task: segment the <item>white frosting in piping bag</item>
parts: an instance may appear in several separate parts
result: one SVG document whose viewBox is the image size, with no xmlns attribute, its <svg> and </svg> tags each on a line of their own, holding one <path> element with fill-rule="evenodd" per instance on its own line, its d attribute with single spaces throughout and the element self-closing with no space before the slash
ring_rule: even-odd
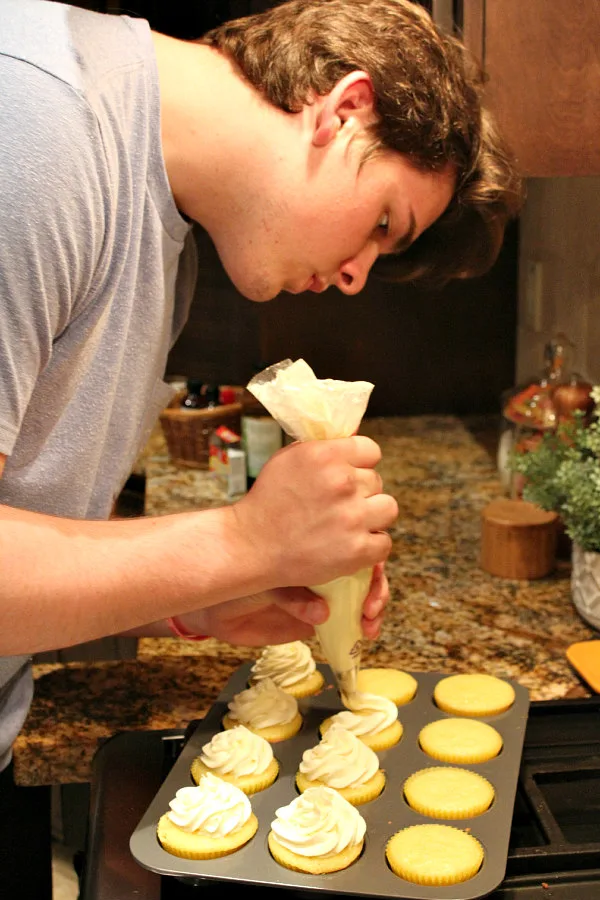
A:
<svg viewBox="0 0 600 900">
<path fill-rule="evenodd" d="M 334 723 L 319 744 L 305 751 L 299 766 L 299 771 L 309 779 L 323 782 L 329 787 L 337 789 L 348 787 L 357 787 L 369 781 L 379 769 L 379 760 L 376 753 L 351 732 Z"/>
<path fill-rule="evenodd" d="M 229 717 L 252 728 L 263 728 L 287 723 L 292 721 L 298 712 L 298 704 L 295 698 L 278 687 L 268 678 L 255 685 L 235 695 L 228 705 Z"/>
<path fill-rule="evenodd" d="M 276 810 L 276 818 L 271 824 L 272 831 L 280 844 L 298 855 L 308 857 L 328 857 L 343 851 L 346 847 L 356 845 L 363 840 L 366 829 L 365 821 L 357 810 L 336 791 L 327 787 L 320 786 L 309 789 L 289 804 Z"/>
<path fill-rule="evenodd" d="M 268 410 L 288 434 L 298 440 L 330 439 L 351 436 L 357 432 L 366 409 L 374 384 L 362 381 L 349 382 L 330 379 L 317 379 L 313 371 L 303 359 L 294 361 L 284 360 L 256 375 L 248 384 L 248 389 Z M 366 569 L 349 576 L 343 576 L 325 584 L 309 587 L 327 600 L 330 610 L 328 621 L 315 628 L 325 656 L 334 672 L 342 690 L 349 694 L 356 689 L 356 678 L 360 663 L 362 606 L 370 585 L 371 569 Z"/>
<path fill-rule="evenodd" d="M 217 734 L 209 742 L 203 746 L 200 758 L 203 764 L 217 775 L 223 774 L 236 776 L 259 775 L 265 772 L 273 759 L 273 751 L 268 741 L 250 731 L 243 724 Z"/>
<path fill-rule="evenodd" d="M 251 669 L 253 683 L 269 678 L 278 686 L 284 688 L 295 684 L 311 676 L 317 668 L 309 646 L 301 641 L 296 641 L 277 645 L 269 645 L 264 648 L 261 654 Z"/>
<path fill-rule="evenodd" d="M 247 796 L 238 788 L 210 774 L 205 774 L 201 778 L 198 786 L 180 788 L 171 802 L 167 816 L 173 823 L 186 832 L 203 833 L 212 837 L 223 837 L 239 829 L 251 817 L 252 809 Z"/>
<path fill-rule="evenodd" d="M 349 576 L 342 576 L 325 584 L 310 586 L 313 591 L 326 599 L 330 612 L 329 617 L 325 623 L 314 627 L 324 654 L 344 692 L 350 694 L 356 690 L 356 679 L 360 664 L 362 640 L 362 608 L 372 578 L 372 570 L 368 568 Z"/>
</svg>

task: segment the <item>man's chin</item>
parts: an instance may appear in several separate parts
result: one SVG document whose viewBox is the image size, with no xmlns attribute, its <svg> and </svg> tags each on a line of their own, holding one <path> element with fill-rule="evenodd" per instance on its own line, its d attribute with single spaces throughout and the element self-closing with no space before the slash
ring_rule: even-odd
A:
<svg viewBox="0 0 600 900">
<path fill-rule="evenodd" d="M 229 275 L 231 281 L 238 292 L 245 298 L 251 301 L 259 303 L 267 302 L 277 297 L 281 289 L 265 282 L 253 282 L 249 284 L 243 280 L 235 278 Z"/>
</svg>

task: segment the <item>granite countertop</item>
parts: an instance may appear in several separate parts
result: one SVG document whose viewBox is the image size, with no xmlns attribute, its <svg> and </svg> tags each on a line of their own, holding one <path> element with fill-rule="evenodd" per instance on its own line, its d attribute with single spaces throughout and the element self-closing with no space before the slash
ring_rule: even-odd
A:
<svg viewBox="0 0 600 900">
<path fill-rule="evenodd" d="M 589 695 L 564 658 L 569 644 L 596 636 L 576 613 L 570 598 L 570 563 L 560 560 L 553 575 L 537 581 L 512 581 L 493 577 L 479 569 L 480 513 L 487 502 L 503 494 L 495 468 L 494 449 L 498 423 L 494 418 L 459 418 L 448 416 L 374 418 L 364 422 L 361 431 L 377 439 L 384 455 L 379 468 L 386 490 L 397 498 L 400 510 L 387 569 L 392 596 L 380 638 L 364 648 L 363 665 L 393 666 L 407 670 L 457 672 L 482 671 L 516 679 L 529 689 L 532 701 Z M 257 649 L 236 647 L 211 639 L 197 643 L 170 638 L 140 640 L 136 660 L 35 665 L 36 690 L 32 710 L 15 747 L 15 773 L 21 785 L 89 781 L 92 757 L 99 742 L 123 730 L 181 728 L 207 711 L 232 671 L 244 661 L 256 658 Z M 156 515 L 228 502 L 209 473 L 170 464 L 160 429 L 155 430 L 146 455 L 146 513 Z M 315 641 L 311 642 L 316 659 L 322 660 Z"/>
</svg>

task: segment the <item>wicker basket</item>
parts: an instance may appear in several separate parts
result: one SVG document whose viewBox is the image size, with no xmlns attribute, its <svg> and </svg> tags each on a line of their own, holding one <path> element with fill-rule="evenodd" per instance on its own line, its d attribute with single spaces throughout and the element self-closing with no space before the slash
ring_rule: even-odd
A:
<svg viewBox="0 0 600 900">
<path fill-rule="evenodd" d="M 169 406 L 159 416 L 171 460 L 176 464 L 196 468 L 209 469 L 209 444 L 212 433 L 221 424 L 240 434 L 242 404 L 236 403 L 198 409 L 185 409 L 180 406 L 181 396 L 176 396 Z"/>
</svg>

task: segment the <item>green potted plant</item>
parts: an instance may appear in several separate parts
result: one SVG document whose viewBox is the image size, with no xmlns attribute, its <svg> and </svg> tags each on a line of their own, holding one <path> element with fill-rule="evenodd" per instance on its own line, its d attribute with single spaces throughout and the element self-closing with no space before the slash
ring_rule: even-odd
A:
<svg viewBox="0 0 600 900">
<path fill-rule="evenodd" d="M 558 513 L 567 534 L 572 539 L 572 595 L 575 606 L 582 617 L 595 628 L 600 630 L 600 386 L 595 386 L 590 393 L 595 405 L 590 415 L 577 411 L 560 421 L 555 430 L 544 434 L 523 453 L 516 446 L 509 457 L 509 468 L 523 477 L 522 497 L 546 510 Z"/>
</svg>

